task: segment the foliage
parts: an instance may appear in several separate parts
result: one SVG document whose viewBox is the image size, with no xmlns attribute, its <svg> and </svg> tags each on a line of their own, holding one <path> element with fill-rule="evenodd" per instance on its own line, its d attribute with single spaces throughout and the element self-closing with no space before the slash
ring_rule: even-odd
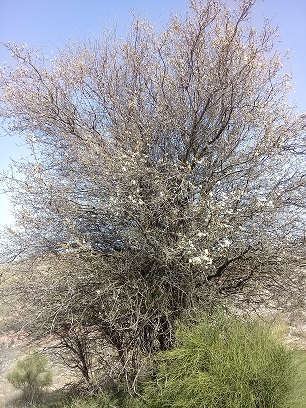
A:
<svg viewBox="0 0 306 408">
<path fill-rule="evenodd" d="M 292 408 L 290 407 L 301 408 L 306 408 L 306 385 L 305 387 L 306 381 L 306 350 L 294 350 L 293 354 L 294 362 L 296 369 L 297 374 L 294 382 L 294 386 L 288 402 L 287 403 L 286 408 Z"/>
<path fill-rule="evenodd" d="M 147 403 L 147 404 L 141 399 L 119 395 L 115 393 L 110 393 L 104 392 L 98 396 L 90 398 L 82 397 L 74 399 L 70 402 L 65 402 L 64 400 L 58 403 L 45 403 L 34 407 L 41 408 L 97 408 L 95 407 L 104 408 L 118 407 L 125 408 L 142 408 L 150 406 L 150 398 Z M 289 398 L 284 405 L 287 408 L 306 408 L 306 401 L 305 388 L 304 386 L 306 378 L 306 356 L 305 351 L 299 350 L 293 351 L 294 369 L 297 369 L 297 377 L 293 384 L 293 388 Z"/>
<path fill-rule="evenodd" d="M 257 322 L 244 322 L 232 317 L 228 318 L 221 315 L 214 319 L 207 318 L 191 326 L 181 326 L 177 334 L 177 346 L 171 351 L 162 352 L 157 361 L 156 378 L 147 385 L 145 395 L 149 407 L 185 407 L 193 408 L 203 406 L 210 408 L 274 408 L 283 406 L 290 393 L 294 377 L 292 369 L 292 355 L 273 334 L 272 330 Z"/>
<path fill-rule="evenodd" d="M 52 371 L 47 367 L 48 361 L 46 357 L 39 353 L 35 352 L 28 355 L 22 359 L 18 360 L 15 365 L 7 375 L 8 381 L 15 387 L 22 390 L 24 394 L 24 398 L 31 403 L 39 397 L 43 389 L 51 385 L 52 383 Z"/>
<path fill-rule="evenodd" d="M 144 408 L 145 404 L 135 397 L 131 397 L 123 394 L 109 393 L 104 392 L 98 396 L 84 400 L 81 399 L 73 401 L 70 408 L 108 408 L 112 407 L 131 408 Z"/>
<path fill-rule="evenodd" d="M 282 75 L 282 59 L 275 48 L 276 32 L 268 23 L 257 33 L 250 20 L 253 2 L 241 2 L 236 10 L 231 10 L 221 1 L 191 1 L 187 16 L 173 16 L 163 32 L 158 33 L 145 21 L 135 20 L 128 36 L 124 40 L 109 32 L 101 40 L 69 45 L 50 60 L 42 53 L 24 46 L 6 44 L 16 61 L 15 68 L 5 67 L 0 71 L 0 114 L 9 131 L 21 133 L 32 155 L 11 167 L 11 172 L 2 176 L 16 215 L 16 226 L 6 231 L 3 246 L 5 260 L 19 259 L 20 263 L 14 265 L 20 278 L 12 292 L 15 304 L 26 305 L 18 316 L 34 331 L 51 332 L 58 337 L 64 360 L 72 367 L 79 370 L 87 382 L 97 381 L 103 374 L 110 381 L 126 379 L 130 392 L 135 391 L 138 379 L 151 353 L 171 348 L 174 343 L 173 328 L 176 320 L 216 301 L 217 296 L 241 290 L 248 282 L 266 282 L 273 288 L 295 282 L 296 267 L 304 250 L 301 238 L 305 219 L 305 177 L 303 163 L 305 152 L 305 117 L 287 103 L 290 84 L 288 75 Z"/>
<path fill-rule="evenodd" d="M 113 389 L 111 390 L 101 392 L 97 395 L 93 396 L 80 395 L 76 397 L 68 399 L 63 399 L 58 402 L 46 402 L 34 406 L 37 408 L 113 408 L 117 407 L 124 408 L 144 408 L 145 406 L 144 402 L 138 398 L 134 396 L 132 397 L 124 392 Z"/>
</svg>

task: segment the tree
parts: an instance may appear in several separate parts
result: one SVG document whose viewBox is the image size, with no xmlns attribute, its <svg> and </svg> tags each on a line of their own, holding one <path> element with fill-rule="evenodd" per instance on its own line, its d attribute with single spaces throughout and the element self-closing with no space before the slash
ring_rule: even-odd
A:
<svg viewBox="0 0 306 408">
<path fill-rule="evenodd" d="M 282 75 L 282 59 L 275 48 L 276 31 L 267 22 L 258 34 L 251 25 L 250 14 L 254 2 L 241 2 L 237 11 L 231 11 L 220 1 L 190 1 L 189 13 L 185 17 L 173 16 L 164 32 L 158 33 L 145 21 L 135 20 L 128 36 L 124 40 L 111 33 L 96 41 L 69 45 L 51 60 L 30 48 L 6 45 L 16 59 L 16 68 L 0 71 L 1 114 L 12 131 L 22 133 L 32 152 L 31 159 L 13 165 L 11 174 L 4 176 L 15 210 L 16 228 L 6 232 L 12 249 L 8 256 L 37 261 L 33 273 L 34 284 L 24 286 L 21 296 L 33 308 L 34 326 L 50 330 L 66 342 L 72 333 L 86 334 L 86 339 L 99 348 L 110 347 L 117 351 L 118 371 L 134 386 L 144 357 L 155 350 L 169 348 L 173 343 L 173 324 L 179 318 L 208 304 L 219 293 L 235 292 L 249 282 L 283 282 L 290 271 L 295 271 L 299 253 L 303 251 L 305 175 L 302 165 L 305 153 L 305 117 L 286 102 L 290 84 L 287 74 Z M 101 353 L 95 352 L 94 366 L 99 368 Z M 82 364 L 84 377 L 90 379 L 89 371 Z M 84 357 L 74 346 L 74 351 L 80 360 Z M 38 260 L 43 258 L 48 267 L 43 268 Z"/>
</svg>

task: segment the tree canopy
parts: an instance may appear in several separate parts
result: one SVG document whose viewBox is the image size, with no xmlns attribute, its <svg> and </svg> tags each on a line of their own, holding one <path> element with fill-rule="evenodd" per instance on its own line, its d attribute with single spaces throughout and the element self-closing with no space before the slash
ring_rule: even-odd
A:
<svg viewBox="0 0 306 408">
<path fill-rule="evenodd" d="M 282 70 L 282 59 L 275 46 L 277 32 L 267 21 L 259 33 L 253 28 L 250 15 L 254 2 L 241 2 L 237 10 L 231 10 L 221 1 L 190 1 L 188 13 L 184 16 L 173 16 L 163 32 L 156 32 L 148 22 L 135 19 L 128 35 L 123 40 L 110 31 L 101 39 L 69 44 L 52 59 L 34 50 L 7 44 L 16 61 L 16 67 L 0 70 L 0 113 L 11 130 L 22 134 L 32 153 L 29 159 L 13 164 L 12 172 L 3 176 L 15 210 L 16 226 L 5 232 L 11 246 L 5 250 L 7 257 L 34 260 L 46 255 L 49 268 L 36 267 L 34 285 L 21 292 L 34 309 L 35 325 L 54 332 L 66 343 L 85 333 L 87 342 L 115 348 L 124 374 L 129 371 L 133 382 L 140 367 L 141 355 L 170 347 L 173 342 L 173 323 L 184 313 L 196 310 L 217 294 L 238 291 L 248 282 L 277 282 L 295 270 L 303 244 L 305 216 L 305 116 L 287 102 L 291 79 Z M 89 378 L 88 365 L 86 350 L 82 373 Z"/>
</svg>

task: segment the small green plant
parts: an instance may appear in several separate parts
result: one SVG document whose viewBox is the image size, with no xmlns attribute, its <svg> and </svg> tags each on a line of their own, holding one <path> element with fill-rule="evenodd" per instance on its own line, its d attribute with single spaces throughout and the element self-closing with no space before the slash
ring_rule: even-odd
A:
<svg viewBox="0 0 306 408">
<path fill-rule="evenodd" d="M 40 396 L 44 388 L 52 384 L 52 373 L 48 366 L 48 359 L 40 353 L 36 352 L 29 354 L 22 359 L 18 360 L 14 367 L 12 369 L 7 375 L 8 381 L 15 387 L 22 390 L 26 401 L 32 403 Z"/>
<path fill-rule="evenodd" d="M 70 400 L 65 402 L 64 400 L 56 403 L 45 404 L 41 405 L 35 405 L 35 408 L 120 408 L 146 408 L 143 402 L 135 396 L 130 396 L 130 395 L 112 390 L 113 391 L 104 391 L 96 395 L 91 396 L 85 395 L 80 395 Z"/>
<path fill-rule="evenodd" d="M 161 353 L 157 359 L 154 376 L 154 380 L 150 380 L 144 387 L 144 394 L 148 407 L 153 408 L 173 407 L 188 408 L 204 407 L 209 408 L 274 408 L 283 407 L 290 392 L 294 377 L 292 371 L 292 355 L 282 344 L 272 329 L 258 322 L 246 322 L 236 318 L 220 315 L 213 318 L 205 318 L 195 325 L 189 326 L 181 326 L 177 333 L 177 346 L 172 350 Z"/>
<path fill-rule="evenodd" d="M 294 362 L 296 369 L 297 374 L 289 401 L 287 403 L 286 408 L 306 408 L 306 350 L 294 350 L 293 352 Z"/>
</svg>

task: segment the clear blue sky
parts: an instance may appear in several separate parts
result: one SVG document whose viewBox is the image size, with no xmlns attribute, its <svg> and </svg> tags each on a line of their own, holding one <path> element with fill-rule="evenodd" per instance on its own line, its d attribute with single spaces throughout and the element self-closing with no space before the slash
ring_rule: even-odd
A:
<svg viewBox="0 0 306 408">
<path fill-rule="evenodd" d="M 0 0 L 0 41 L 41 47 L 45 49 L 46 54 L 63 46 L 70 40 L 81 41 L 89 36 L 99 36 L 103 27 L 112 27 L 117 24 L 118 29 L 123 31 L 128 28 L 131 17 L 133 11 L 152 22 L 157 29 L 161 29 L 166 23 L 171 13 L 183 13 L 187 8 L 188 0 L 27 0 Z M 306 0 L 266 0 L 258 3 L 253 10 L 253 17 L 255 25 L 260 26 L 265 18 L 271 20 L 273 25 L 279 26 L 282 42 L 278 45 L 281 50 L 291 49 L 290 59 L 286 61 L 285 71 L 291 72 L 295 82 L 295 98 L 302 110 L 306 111 L 306 26 L 305 22 L 306 12 Z M 7 168 L 10 158 L 18 159 L 24 153 L 24 149 L 17 137 L 15 138 L 0 137 L 0 169 Z M 11 221 L 8 201 L 0 195 L 0 226 Z M 0 67 L 5 60 L 9 63 L 10 56 L 4 48 L 0 46 Z M 231 6 L 234 0 L 227 0 Z"/>
</svg>

